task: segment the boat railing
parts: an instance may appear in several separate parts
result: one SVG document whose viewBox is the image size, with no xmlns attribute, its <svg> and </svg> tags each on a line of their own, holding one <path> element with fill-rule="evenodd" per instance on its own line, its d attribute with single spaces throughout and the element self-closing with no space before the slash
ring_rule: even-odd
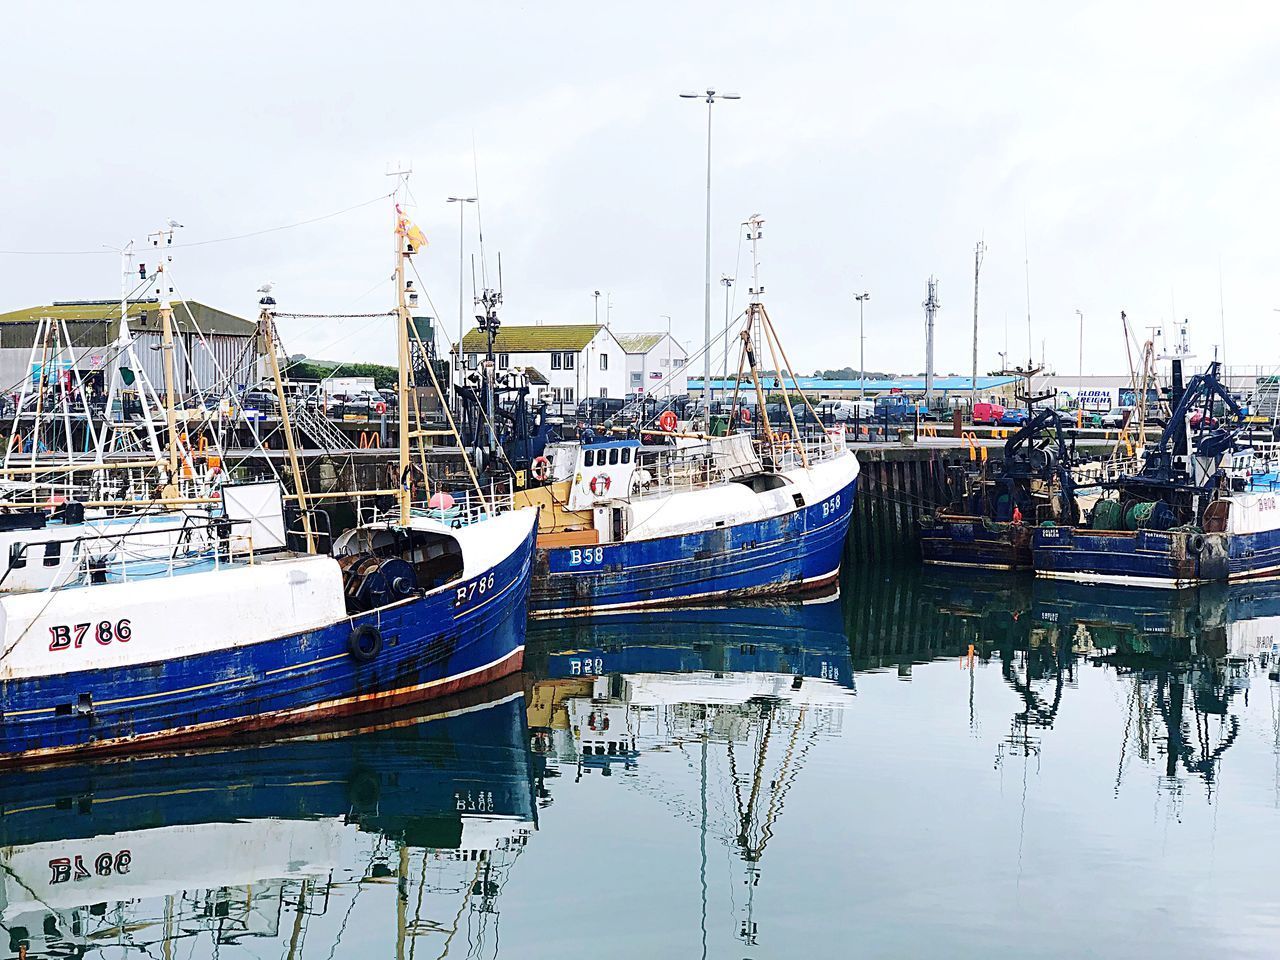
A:
<svg viewBox="0 0 1280 960">
<path fill-rule="evenodd" d="M 48 590 L 178 575 L 198 566 L 218 569 L 227 564 L 252 565 L 256 560 L 251 530 L 252 520 L 220 518 L 205 521 L 187 516 L 181 526 L 160 530 L 142 529 L 119 533 L 98 533 L 65 538 L 16 543 L 11 546 L 6 570 L 0 577 L 0 591 L 12 571 L 33 564 L 63 567 L 48 586 Z M 69 550 L 74 562 L 63 565 L 63 558 Z M 159 535 L 168 538 L 164 544 L 154 542 Z"/>
<path fill-rule="evenodd" d="M 1114 481 L 1125 475 L 1134 475 L 1140 468 L 1140 461 L 1136 457 L 1111 460 L 1087 462 L 1075 464 L 1072 468 L 1073 479 L 1077 486 L 1093 486 Z"/>
<path fill-rule="evenodd" d="M 846 451 L 846 441 L 843 427 L 827 429 L 822 436 L 810 435 L 796 439 L 780 433 L 773 441 L 762 440 L 757 443 L 762 462 L 767 464 L 772 463 L 774 471 L 786 471 L 800 468 L 837 457 Z"/>
<path fill-rule="evenodd" d="M 495 516 L 515 509 L 513 491 L 492 485 L 482 495 L 474 489 L 468 489 L 455 493 L 442 495 L 438 492 L 426 501 L 416 501 L 411 504 L 411 516 L 436 520 L 452 527 L 459 528 L 481 522 Z M 401 518 L 398 503 L 389 506 L 375 504 L 361 507 L 358 519 L 362 525 L 398 524 Z"/>
</svg>

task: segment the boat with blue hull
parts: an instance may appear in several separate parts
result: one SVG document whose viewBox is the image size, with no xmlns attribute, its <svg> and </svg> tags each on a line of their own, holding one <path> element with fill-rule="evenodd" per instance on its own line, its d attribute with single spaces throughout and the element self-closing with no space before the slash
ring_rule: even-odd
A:
<svg viewBox="0 0 1280 960">
<path fill-rule="evenodd" d="M 456 530 L 416 517 L 407 530 L 394 525 L 358 528 L 335 546 L 340 556 L 285 557 L 240 563 L 202 560 L 186 572 L 0 598 L 0 631 L 7 656 L 0 663 L 0 763 L 74 754 L 131 751 L 160 741 L 187 742 L 220 738 L 248 729 L 261 729 L 383 709 L 473 688 L 521 669 L 536 517 L 524 511 L 500 515 Z"/>
<path fill-rule="evenodd" d="M 401 406 L 397 509 L 392 516 L 371 517 L 332 542 L 332 555 L 290 553 L 283 489 L 276 483 L 224 487 L 224 513 L 198 537 L 160 552 L 68 548 L 64 578 L 46 590 L 0 596 L 0 765 L 75 755 L 133 751 L 161 743 L 185 743 L 389 708 L 459 692 L 520 671 L 537 519 L 535 510 L 506 510 L 480 490 L 416 509 L 411 441 L 408 393 L 410 370 L 405 264 L 416 229 L 396 207 Z M 287 419 L 284 427 L 303 537 L 312 551 L 317 540 L 317 513 L 307 508 L 306 486 Z M 273 298 L 263 298 L 260 326 L 280 391 Z"/>
<path fill-rule="evenodd" d="M 532 484 L 516 491 L 515 504 L 539 509 L 539 532 L 530 607 L 534 617 L 605 613 L 749 597 L 801 594 L 826 590 L 837 581 L 859 475 L 858 460 L 846 443 L 844 425 L 826 428 L 791 372 L 784 372 L 770 389 L 780 392 L 782 403 L 767 403 L 756 353 L 767 350 L 776 371 L 790 366 L 760 295 L 757 248 L 763 219 L 752 217 L 753 298 L 744 312 L 724 333 L 725 361 L 736 343 L 738 381 L 723 418 L 680 422 L 674 404 L 660 409 L 638 399 L 618 413 L 622 420 L 583 429 L 577 442 L 552 444 L 531 465 Z"/>
<path fill-rule="evenodd" d="M 1206 373 L 1194 376 L 1177 399 L 1173 413 L 1156 446 L 1146 453 L 1140 471 L 1102 484 L 1108 495 L 1093 505 L 1087 525 L 1070 526 L 1042 525 L 1036 529 L 1031 546 L 1037 575 L 1096 583 L 1179 588 L 1193 584 L 1280 575 L 1280 497 L 1274 475 L 1257 469 L 1253 450 L 1239 442 L 1244 414 L 1218 378 L 1216 361 Z M 1213 415 L 1217 403 L 1235 420 L 1230 427 L 1219 427 Z"/>
<path fill-rule="evenodd" d="M 750 436 L 736 434 L 643 457 L 639 441 L 610 441 L 576 448 L 575 481 L 553 486 L 540 522 L 552 525 L 538 540 L 530 611 L 534 617 L 611 612 L 713 599 L 822 592 L 837 582 L 856 491 L 859 464 L 839 433 L 808 444 L 807 466 L 791 450 L 771 458 L 769 467 L 754 451 Z M 570 528 L 574 513 L 584 521 L 578 531 Z M 557 494 L 568 501 L 568 510 L 558 509 Z M 631 495 L 611 495 L 613 490 L 632 491 Z"/>
<path fill-rule="evenodd" d="M 1076 445 L 1064 436 L 1062 418 L 1055 410 L 1029 410 L 1029 418 L 1005 443 L 1001 461 L 990 473 L 984 456 L 979 474 L 965 479 L 963 495 L 920 521 L 919 543 L 924 564 L 994 570 L 1023 570 L 1032 568 L 1032 530 L 1042 520 L 1073 523 L 1078 517 L 1072 472 Z"/>
</svg>

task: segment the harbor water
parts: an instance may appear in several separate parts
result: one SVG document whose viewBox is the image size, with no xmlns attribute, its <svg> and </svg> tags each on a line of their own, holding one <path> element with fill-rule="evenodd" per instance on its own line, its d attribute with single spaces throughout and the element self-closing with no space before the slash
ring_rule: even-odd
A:
<svg viewBox="0 0 1280 960">
<path fill-rule="evenodd" d="M 256 744 L 6 772 L 0 779 L 0 956 L 365 958 L 782 957 L 1275 957 L 1280 950 L 1280 646 L 1280 583 L 1167 591 L 1107 590 L 1014 577 L 846 565 L 839 596 L 821 600 L 538 623 L 531 629 L 524 673 L 457 699 Z"/>
</svg>

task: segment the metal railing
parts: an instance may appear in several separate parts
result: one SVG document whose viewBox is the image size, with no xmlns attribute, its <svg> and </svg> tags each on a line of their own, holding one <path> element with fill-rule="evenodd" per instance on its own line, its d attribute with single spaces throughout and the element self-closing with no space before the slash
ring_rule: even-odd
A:
<svg viewBox="0 0 1280 960">
<path fill-rule="evenodd" d="M 172 577 L 187 567 L 211 561 L 215 570 L 228 563 L 252 565 L 255 561 L 252 535 L 235 533 L 235 526 L 251 524 L 250 520 L 232 520 L 225 518 L 199 522 L 187 516 L 180 527 L 137 530 L 120 533 L 102 532 L 63 539 L 40 540 L 12 545 L 4 573 L 0 577 L 2 590 L 12 571 L 31 565 L 46 564 L 49 556 L 58 556 L 58 566 L 63 566 L 61 558 L 68 548 L 73 559 L 46 589 L 51 590 L 161 576 Z M 169 542 L 131 551 L 127 546 L 144 538 L 166 537 Z"/>
</svg>

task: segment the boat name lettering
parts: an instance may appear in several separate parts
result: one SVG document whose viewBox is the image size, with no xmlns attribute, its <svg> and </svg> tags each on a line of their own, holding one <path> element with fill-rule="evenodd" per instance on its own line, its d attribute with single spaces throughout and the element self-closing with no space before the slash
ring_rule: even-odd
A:
<svg viewBox="0 0 1280 960">
<path fill-rule="evenodd" d="M 54 885 L 74 881 L 82 881 L 93 876 L 106 877 L 116 874 L 128 874 L 131 866 L 131 851 L 125 849 L 118 852 L 105 851 L 97 856 L 93 863 L 92 871 L 86 866 L 83 855 L 54 858 L 48 861 L 51 875 L 50 883 Z"/>
<path fill-rule="evenodd" d="M 1041 537 L 1045 539 L 1059 539 L 1059 531 L 1057 528 L 1047 527 L 1042 527 L 1038 529 Z"/>
<path fill-rule="evenodd" d="M 584 658 L 572 658 L 569 662 L 571 675 L 585 675 L 598 676 L 604 674 L 603 658 L 596 658 L 586 657 Z"/>
<path fill-rule="evenodd" d="M 495 574 L 491 572 L 487 577 L 482 577 L 464 586 L 458 587 L 456 591 L 454 605 L 459 606 L 473 599 L 478 595 L 483 595 L 494 587 L 495 579 Z"/>
<path fill-rule="evenodd" d="M 92 627 L 94 640 L 101 645 L 108 645 L 113 641 L 128 642 L 132 635 L 130 619 L 126 618 L 114 622 L 105 620 L 97 623 L 83 623 L 71 625 L 57 625 L 49 627 L 50 635 L 49 649 L 53 651 L 81 647 L 89 631 Z"/>
<path fill-rule="evenodd" d="M 469 790 L 465 793 L 455 790 L 455 807 L 458 811 L 491 813 L 495 810 L 493 792 L 482 790 L 473 795 Z"/>
<path fill-rule="evenodd" d="M 822 508 L 822 515 L 825 518 L 837 512 L 841 505 L 841 495 L 837 494 L 823 503 Z"/>
<path fill-rule="evenodd" d="M 1057 612 L 1047 611 L 1042 611 L 1040 615 L 1041 620 L 1046 622 L 1055 623 L 1059 622 L 1059 615 Z"/>
<path fill-rule="evenodd" d="M 1271 496 L 1261 498 L 1258 502 L 1258 509 L 1261 511 L 1276 510 L 1276 502 L 1275 497 Z"/>
<path fill-rule="evenodd" d="M 839 681 L 840 677 L 840 670 L 838 665 L 824 661 L 821 664 L 820 676 L 823 679 L 835 681 Z"/>
<path fill-rule="evenodd" d="M 599 564 L 603 562 L 603 547 L 595 547 L 582 550 L 575 548 L 570 550 L 570 566 L 581 566 Z"/>
</svg>

